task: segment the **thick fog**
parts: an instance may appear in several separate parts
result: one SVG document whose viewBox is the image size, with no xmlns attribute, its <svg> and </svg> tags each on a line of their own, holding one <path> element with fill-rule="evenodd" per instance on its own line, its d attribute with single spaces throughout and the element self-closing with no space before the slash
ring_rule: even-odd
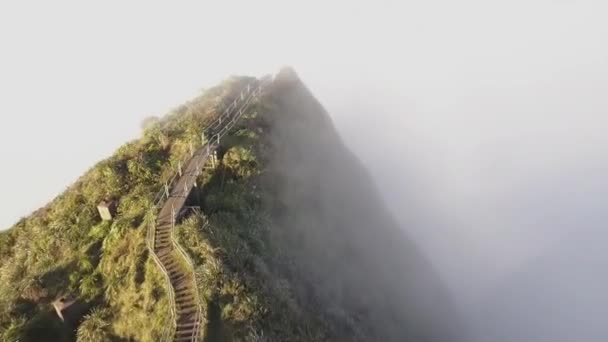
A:
<svg viewBox="0 0 608 342">
<path fill-rule="evenodd" d="M 598 13 L 601 8 L 585 2 L 546 2 L 541 5 L 474 8 L 480 16 L 464 23 L 448 18 L 461 12 L 448 12 L 428 24 L 424 42 L 409 44 L 407 49 L 378 51 L 380 62 L 370 70 L 352 70 L 347 89 L 319 83 L 319 95 L 331 112 L 343 137 L 372 173 L 391 209 L 437 266 L 479 341 L 539 342 L 560 341 L 608 341 L 607 253 L 603 247 L 608 240 L 606 225 L 608 218 L 608 134 L 608 47 L 608 26 Z"/>
<path fill-rule="evenodd" d="M 387 341 L 470 342 L 465 325 L 435 268 L 421 252 L 419 247 L 397 223 L 385 204 L 367 171 L 339 139 L 327 113 L 291 70 L 285 69 L 276 78 L 264 101 L 269 109 L 265 117 L 270 123 L 267 138 L 271 158 L 261 187 L 273 193 L 266 206 L 272 207 L 271 239 L 278 250 L 285 251 L 280 258 L 285 264 L 294 264 L 298 276 L 291 286 L 302 305 L 316 307 L 315 315 L 329 322 L 334 335 L 350 341 Z"/>
</svg>

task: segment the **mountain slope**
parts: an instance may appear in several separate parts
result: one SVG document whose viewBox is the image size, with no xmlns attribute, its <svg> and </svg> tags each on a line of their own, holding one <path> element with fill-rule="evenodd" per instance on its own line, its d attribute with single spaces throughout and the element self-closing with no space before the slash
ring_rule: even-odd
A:
<svg viewBox="0 0 608 342">
<path fill-rule="evenodd" d="M 202 212 L 187 213 L 174 229 L 175 236 L 193 260 L 204 319 L 205 341 L 459 341 L 461 330 L 441 283 L 428 263 L 390 217 L 365 170 L 340 141 L 326 112 L 291 69 L 285 69 L 222 141 L 217 151 L 217 162 L 204 169 L 188 199 L 189 205 L 201 206 Z M 77 328 L 78 339 L 158 341 L 168 322 L 170 309 L 163 280 L 145 248 L 145 227 L 153 221 L 153 211 L 149 211 L 154 193 L 187 154 L 191 144 L 200 145 L 200 128 L 229 104 L 250 78 L 233 78 L 158 121 L 151 120 L 142 138 L 121 148 L 116 155 L 96 166 L 55 201 L 0 236 L 1 269 L 0 330 L 4 339 L 35 340 L 44 334 L 54 333 L 58 340 L 74 340 L 71 330 L 54 318 L 48 303 L 63 291 L 74 292 L 93 310 Z M 102 198 L 116 198 L 121 202 L 116 220 L 101 223 L 93 208 Z"/>
</svg>

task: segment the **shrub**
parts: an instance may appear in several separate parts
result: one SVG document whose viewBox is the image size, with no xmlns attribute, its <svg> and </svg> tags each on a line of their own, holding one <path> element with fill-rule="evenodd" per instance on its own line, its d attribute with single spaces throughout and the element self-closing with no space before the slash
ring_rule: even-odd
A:
<svg viewBox="0 0 608 342">
<path fill-rule="evenodd" d="M 85 316 L 83 321 L 78 328 L 77 333 L 77 341 L 82 342 L 103 342 L 110 341 L 109 324 L 107 320 L 110 314 L 108 310 L 96 308 L 92 310 L 92 312 Z"/>
</svg>

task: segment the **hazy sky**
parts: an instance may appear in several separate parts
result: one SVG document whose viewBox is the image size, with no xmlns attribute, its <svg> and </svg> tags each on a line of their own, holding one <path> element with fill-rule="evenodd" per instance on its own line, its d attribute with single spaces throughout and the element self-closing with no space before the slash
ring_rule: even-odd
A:
<svg viewBox="0 0 608 342">
<path fill-rule="evenodd" d="M 159 115 L 231 73 L 260 74 L 275 72 L 281 65 L 292 64 L 329 110 L 346 142 L 369 168 L 392 209 L 401 221 L 427 222 L 410 228 L 462 301 L 482 301 L 490 284 L 498 283 L 536 257 L 561 245 L 577 232 L 589 239 L 607 239 L 602 226 L 608 219 L 606 175 L 608 171 L 608 7 L 605 1 L 546 0 L 468 1 L 303 1 L 295 4 L 287 1 L 147 2 L 105 1 L 91 5 L 80 1 L 2 1 L 0 5 L 0 145 L 2 160 L 0 185 L 5 195 L 0 201 L 0 227 L 6 227 L 56 195 L 94 163 L 139 134 L 139 122 L 148 115 Z M 422 208 L 416 216 L 411 211 L 418 206 Z"/>
<path fill-rule="evenodd" d="M 4 164 L 0 185 L 10 197 L 2 200 L 0 226 L 5 227 L 47 201 L 99 159 L 110 154 L 120 144 L 138 135 L 140 121 L 146 116 L 162 114 L 196 92 L 232 73 L 260 74 L 274 71 L 282 64 L 294 65 L 335 116 L 348 115 L 340 109 L 361 98 L 383 96 L 386 90 L 399 92 L 403 117 L 399 124 L 408 123 L 406 116 L 429 110 L 445 112 L 447 117 L 430 116 L 415 123 L 429 128 L 450 130 L 436 133 L 465 141 L 471 131 L 503 124 L 487 111 L 481 119 L 461 116 L 474 96 L 476 109 L 495 105 L 493 98 L 503 93 L 521 97 L 551 96 L 549 87 L 558 86 L 584 97 L 597 99 L 606 71 L 606 31 L 602 2 L 566 1 L 514 1 L 503 3 L 483 1 L 351 2 L 302 2 L 298 4 L 280 1 L 232 2 L 107 2 L 91 5 L 76 1 L 8 1 L 0 3 L 0 145 Z M 527 113 L 521 111 L 507 121 L 527 120 Z M 569 81 L 583 73 L 587 84 L 574 84 Z M 495 109 L 509 113 L 512 109 L 502 105 Z M 544 93 L 529 93 L 530 88 L 544 89 Z M 533 120 L 544 120 L 543 115 L 534 115 Z"/>
</svg>

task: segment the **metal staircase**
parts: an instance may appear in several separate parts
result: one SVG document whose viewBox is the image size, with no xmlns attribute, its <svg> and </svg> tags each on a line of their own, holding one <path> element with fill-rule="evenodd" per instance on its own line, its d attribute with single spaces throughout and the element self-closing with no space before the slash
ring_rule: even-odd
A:
<svg viewBox="0 0 608 342">
<path fill-rule="evenodd" d="M 147 245 L 154 260 L 164 276 L 171 308 L 171 324 L 166 329 L 162 341 L 201 341 L 201 327 L 204 323 L 204 319 L 193 262 L 174 237 L 175 226 L 180 214 L 184 208 L 188 195 L 196 185 L 196 180 L 207 162 L 219 146 L 222 139 L 262 93 L 263 89 L 271 82 L 271 78 L 263 78 L 244 87 L 236 99 L 216 118 L 201 131 L 202 146 L 195 151 L 191 149 L 191 153 L 186 161 L 178 163 L 178 170 L 165 184 L 155 197 L 153 210 L 158 212 L 155 224 L 149 226 L 147 237 Z"/>
</svg>

